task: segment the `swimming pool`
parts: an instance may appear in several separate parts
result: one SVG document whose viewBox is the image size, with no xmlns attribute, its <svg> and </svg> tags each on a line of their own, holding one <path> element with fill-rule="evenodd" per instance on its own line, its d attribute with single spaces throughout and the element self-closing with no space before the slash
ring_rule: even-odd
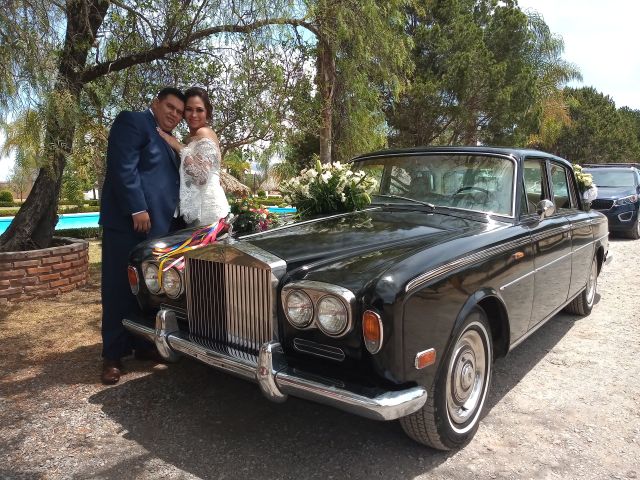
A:
<svg viewBox="0 0 640 480">
<path fill-rule="evenodd" d="M 98 227 L 99 212 L 91 212 L 90 213 L 62 214 L 59 216 L 59 220 L 56 226 L 56 231 L 60 230 L 76 228 Z M 295 208 L 272 207 L 268 207 L 269 211 L 281 215 L 288 214 L 297 212 Z M 0 217 L 0 234 L 2 234 L 9 226 L 14 217 Z"/>
</svg>

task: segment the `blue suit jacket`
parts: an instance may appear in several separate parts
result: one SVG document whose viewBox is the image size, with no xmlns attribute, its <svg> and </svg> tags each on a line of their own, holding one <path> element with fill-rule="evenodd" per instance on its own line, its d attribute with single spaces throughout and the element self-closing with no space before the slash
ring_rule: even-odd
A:
<svg viewBox="0 0 640 480">
<path fill-rule="evenodd" d="M 107 168 L 103 187 L 99 222 L 103 227 L 124 232 L 133 232 L 132 214 L 145 210 L 150 214 L 151 228 L 148 237 L 162 236 L 169 232 L 170 225 L 178 203 L 179 193 L 179 159 L 168 145 L 159 135 L 156 129 L 157 124 L 150 110 L 143 112 L 133 112 L 123 111 L 116 117 L 109 134 L 107 154 Z"/>
</svg>

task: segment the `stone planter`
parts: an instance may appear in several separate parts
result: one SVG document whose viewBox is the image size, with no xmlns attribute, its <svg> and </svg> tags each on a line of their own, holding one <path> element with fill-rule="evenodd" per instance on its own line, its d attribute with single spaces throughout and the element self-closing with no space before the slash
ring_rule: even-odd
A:
<svg viewBox="0 0 640 480">
<path fill-rule="evenodd" d="M 70 291 L 87 283 L 89 259 L 88 254 L 88 241 L 65 237 L 54 237 L 54 246 L 44 249 L 25 251 L 0 253 L 0 304 L 10 302 L 19 302 L 41 297 L 49 297 Z"/>
</svg>

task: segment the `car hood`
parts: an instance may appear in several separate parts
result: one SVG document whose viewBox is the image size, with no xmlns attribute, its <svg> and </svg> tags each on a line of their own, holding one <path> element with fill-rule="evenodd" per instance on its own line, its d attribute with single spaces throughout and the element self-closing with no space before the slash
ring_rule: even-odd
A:
<svg viewBox="0 0 640 480">
<path fill-rule="evenodd" d="M 598 190 L 597 199 L 616 199 L 635 194 L 636 192 L 635 188 L 631 186 L 627 187 L 603 187 L 597 186 Z"/>
<path fill-rule="evenodd" d="M 438 213 L 401 209 L 375 209 L 299 223 L 242 239 L 287 261 L 289 275 L 296 279 L 305 279 L 329 282 L 358 290 L 364 282 L 373 280 L 398 261 L 409 256 L 418 249 L 423 250 L 459 238 L 498 228 L 505 224 L 494 222 L 487 222 L 484 217 L 470 218 Z"/>
</svg>

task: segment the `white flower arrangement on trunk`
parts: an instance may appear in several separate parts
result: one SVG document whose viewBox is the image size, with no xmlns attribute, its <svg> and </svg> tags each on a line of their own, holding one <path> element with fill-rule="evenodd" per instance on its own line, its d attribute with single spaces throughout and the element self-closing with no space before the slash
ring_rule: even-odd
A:
<svg viewBox="0 0 640 480">
<path fill-rule="evenodd" d="M 581 166 L 577 164 L 572 164 L 574 170 L 579 189 L 581 193 L 584 200 L 588 202 L 591 202 L 596 199 L 598 191 L 597 190 L 597 186 L 593 183 L 593 179 L 591 174 L 583 172 L 583 170 Z"/>
<path fill-rule="evenodd" d="M 303 169 L 298 176 L 284 182 L 280 187 L 285 201 L 295 206 L 300 217 L 307 217 L 313 215 L 361 210 L 371 203 L 371 194 L 377 185 L 376 180 L 367 175 L 363 170 L 352 171 L 349 167 L 338 162 L 331 164 L 322 164 L 317 159 L 315 168 Z"/>
</svg>

